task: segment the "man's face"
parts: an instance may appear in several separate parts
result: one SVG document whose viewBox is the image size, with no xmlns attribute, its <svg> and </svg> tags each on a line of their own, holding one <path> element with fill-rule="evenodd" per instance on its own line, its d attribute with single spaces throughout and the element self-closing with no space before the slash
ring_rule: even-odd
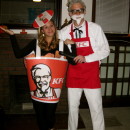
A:
<svg viewBox="0 0 130 130">
<path fill-rule="evenodd" d="M 42 68 L 37 70 L 36 71 L 35 76 L 35 80 L 38 88 L 41 88 L 42 91 L 45 91 L 49 86 L 50 80 L 51 82 L 51 77 L 48 71 L 48 70 Z"/>
<path fill-rule="evenodd" d="M 81 21 L 82 19 L 83 21 L 84 17 L 85 11 L 83 6 L 79 3 L 76 3 L 72 5 L 71 10 L 69 13 L 70 17 L 79 25 Z"/>
<path fill-rule="evenodd" d="M 77 15 L 84 14 L 85 11 L 83 6 L 79 3 L 76 3 L 72 5 L 70 15 Z"/>
</svg>

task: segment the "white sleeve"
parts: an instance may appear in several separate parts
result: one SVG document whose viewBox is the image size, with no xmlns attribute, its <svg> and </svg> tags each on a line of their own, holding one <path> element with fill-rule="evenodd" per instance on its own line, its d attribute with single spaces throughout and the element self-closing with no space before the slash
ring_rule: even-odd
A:
<svg viewBox="0 0 130 130">
<path fill-rule="evenodd" d="M 105 58 L 109 55 L 110 51 L 109 45 L 105 35 L 100 26 L 98 25 L 94 27 L 94 30 L 91 34 L 90 39 L 92 48 L 94 52 L 94 53 L 91 54 L 87 56 L 85 56 L 86 62 L 90 62 L 99 61 Z"/>
<path fill-rule="evenodd" d="M 62 29 L 58 31 L 58 35 L 60 40 L 59 44 L 61 44 L 59 46 L 61 51 L 63 49 L 61 49 L 63 45 L 62 46 L 64 40 L 65 41 L 67 39 L 71 39 L 70 30 L 71 30 L 71 26 L 69 25 L 67 26 Z M 67 45 L 71 53 L 72 49 L 71 51 L 71 45 L 69 44 Z"/>
<path fill-rule="evenodd" d="M 67 39 L 71 39 L 70 32 L 70 26 L 67 26 L 62 29 L 58 31 L 58 33 L 59 39 L 65 41 Z"/>
</svg>

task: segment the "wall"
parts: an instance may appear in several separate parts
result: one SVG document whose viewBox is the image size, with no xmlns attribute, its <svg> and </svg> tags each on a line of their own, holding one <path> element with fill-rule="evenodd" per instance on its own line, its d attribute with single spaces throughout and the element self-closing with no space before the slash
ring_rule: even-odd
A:
<svg viewBox="0 0 130 130">
<path fill-rule="evenodd" d="M 87 14 L 86 12 L 86 18 L 85 16 L 86 20 L 91 21 L 92 21 L 92 13 L 93 9 L 92 8 L 93 0 L 82 0 L 86 3 L 87 11 L 86 9 Z M 60 17 L 62 17 L 61 22 L 63 26 L 64 23 L 66 18 L 69 22 L 70 18 L 68 14 L 67 7 L 66 5 L 68 0 L 62 0 L 62 13 L 65 14 Z M 129 25 L 129 35 L 130 33 L 130 23 Z"/>
<path fill-rule="evenodd" d="M 9 110 L 10 108 L 10 103 L 12 102 L 11 99 L 11 95 L 10 91 L 11 91 L 10 81 L 9 79 L 10 75 L 25 75 L 26 73 L 24 66 L 23 61 L 22 59 L 16 59 L 14 55 L 11 47 L 10 41 L 9 37 L 8 39 L 6 38 L 1 38 L 0 36 L 0 51 L 1 49 L 0 54 L 0 106 L 4 107 L 4 110 Z"/>
<path fill-rule="evenodd" d="M 43 2 L 39 3 L 37 2 L 35 3 L 31 1 L 30 2 L 28 1 L 2 1 L 1 4 L 2 5 L 1 8 L 0 12 L 1 20 L 0 22 L 3 23 L 8 23 L 17 24 L 15 23 L 24 24 L 31 24 L 33 22 L 37 15 L 41 14 L 40 13 L 45 11 L 46 10 L 50 9 L 54 10 L 54 1 L 50 2 Z"/>
<path fill-rule="evenodd" d="M 69 22 L 70 18 L 68 14 L 67 7 L 66 5 L 68 0 L 62 0 L 62 14 L 65 14 L 60 17 L 62 17 L 61 22 L 63 26 L 64 23 L 66 18 Z M 86 12 L 86 18 L 85 16 L 86 20 L 91 21 L 92 17 L 92 0 L 83 0 L 86 4 L 87 9 L 86 10 L 87 14 Z"/>
</svg>

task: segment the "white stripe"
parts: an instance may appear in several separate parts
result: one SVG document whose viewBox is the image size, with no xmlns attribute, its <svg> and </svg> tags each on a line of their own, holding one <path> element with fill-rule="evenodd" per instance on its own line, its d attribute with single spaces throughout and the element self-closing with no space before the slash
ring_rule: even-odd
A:
<svg viewBox="0 0 130 130">
<path fill-rule="evenodd" d="M 64 44 L 62 40 L 60 40 L 59 43 L 59 51 L 62 51 L 63 53 L 64 45 L 63 47 Z"/>
<path fill-rule="evenodd" d="M 39 21 L 39 17 L 35 19 L 36 22 L 40 27 L 44 25 L 44 22 L 40 20 Z"/>
<path fill-rule="evenodd" d="M 53 16 L 48 13 L 48 12 L 45 12 L 45 16 L 49 21 L 52 17 Z"/>
<path fill-rule="evenodd" d="M 52 18 L 52 14 L 51 16 L 48 12 L 45 11 L 43 14 L 43 16 L 39 17 L 38 16 L 35 20 L 37 24 L 41 27 L 42 26 L 45 24 L 43 21 L 45 19 L 49 20 L 48 21 Z M 40 20 L 40 17 L 42 19 L 43 17 L 43 20 Z"/>
<path fill-rule="evenodd" d="M 37 38 L 36 45 L 36 57 L 41 57 L 41 50 L 39 46 L 38 45 L 38 40 Z"/>
</svg>

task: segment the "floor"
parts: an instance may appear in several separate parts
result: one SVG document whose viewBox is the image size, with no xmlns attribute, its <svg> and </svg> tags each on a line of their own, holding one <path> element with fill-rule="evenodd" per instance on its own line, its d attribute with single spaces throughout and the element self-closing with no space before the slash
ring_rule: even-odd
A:
<svg viewBox="0 0 130 130">
<path fill-rule="evenodd" d="M 104 113 L 106 128 L 105 130 L 130 130 L 130 107 L 117 107 L 115 108 L 104 108 Z M 28 117 L 22 116 L 22 118 L 20 118 L 20 120 L 17 118 L 11 119 L 9 123 L 5 126 L 7 126 L 7 130 L 18 130 L 19 127 L 19 130 L 29 130 L 31 128 L 31 130 L 38 130 L 35 121 L 34 117 L 32 117 L 28 119 L 27 119 Z M 89 109 L 80 109 L 79 128 L 78 130 L 93 130 L 92 127 L 91 119 Z M 56 130 L 67 130 L 67 122 L 68 118 L 67 114 L 65 114 L 61 113 L 59 116 L 57 112 L 58 121 L 57 119 L 58 124 L 57 122 L 58 129 Z M 34 125 L 33 128 L 29 126 L 33 124 Z M 26 123 L 26 118 L 27 120 L 27 122 Z M 24 124 L 24 126 L 21 125 Z M 1 127 L 0 130 L 2 130 Z"/>
<path fill-rule="evenodd" d="M 130 107 L 117 107 L 115 108 L 104 108 L 104 114 L 106 127 L 105 130 L 130 130 Z M 93 130 L 92 127 L 91 119 L 89 111 L 89 109 L 80 109 L 80 115 L 83 120 L 84 124 L 86 128 L 80 129 L 77 130 Z M 68 130 L 66 129 L 57 129 L 60 130 Z"/>
<path fill-rule="evenodd" d="M 104 113 L 106 128 L 105 130 L 130 130 L 130 107 L 118 107 L 120 108 L 116 107 L 118 108 L 104 108 Z M 88 109 L 84 110 L 86 109 L 81 109 L 80 112 L 80 114 L 82 118 L 85 125 L 86 129 L 81 129 L 84 130 L 92 130 L 92 126 L 90 114 Z"/>
</svg>

